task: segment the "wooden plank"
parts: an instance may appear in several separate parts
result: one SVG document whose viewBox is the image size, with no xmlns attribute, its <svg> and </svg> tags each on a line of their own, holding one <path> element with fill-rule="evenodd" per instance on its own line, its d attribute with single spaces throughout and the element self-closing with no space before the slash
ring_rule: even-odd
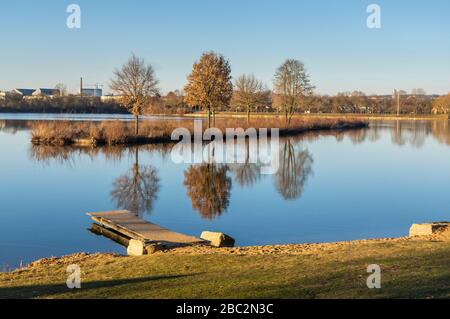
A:
<svg viewBox="0 0 450 319">
<path fill-rule="evenodd" d="M 110 228 L 133 239 L 139 240 L 150 243 L 159 243 L 167 245 L 190 245 L 204 243 L 204 241 L 198 238 L 171 231 L 162 227 L 139 218 L 134 214 L 129 211 L 106 211 L 108 212 L 88 213 L 88 214 L 94 221 L 108 228 Z"/>
<path fill-rule="evenodd" d="M 127 248 L 129 244 L 130 238 L 121 233 L 117 232 L 113 230 L 100 225 L 96 223 L 94 223 L 89 230 L 89 231 L 98 236 L 103 236 L 110 239 L 119 244 Z"/>
</svg>

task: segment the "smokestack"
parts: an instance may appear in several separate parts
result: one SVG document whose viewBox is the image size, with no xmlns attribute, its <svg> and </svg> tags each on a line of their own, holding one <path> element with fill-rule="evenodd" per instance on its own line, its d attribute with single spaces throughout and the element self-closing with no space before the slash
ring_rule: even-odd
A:
<svg viewBox="0 0 450 319">
<path fill-rule="evenodd" d="M 83 97 L 83 79 L 81 76 L 80 81 L 80 97 Z"/>
</svg>

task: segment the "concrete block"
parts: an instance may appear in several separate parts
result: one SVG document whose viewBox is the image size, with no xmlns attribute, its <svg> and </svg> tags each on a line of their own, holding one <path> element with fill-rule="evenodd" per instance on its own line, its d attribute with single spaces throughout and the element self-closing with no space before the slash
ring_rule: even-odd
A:
<svg viewBox="0 0 450 319">
<path fill-rule="evenodd" d="M 416 224 L 412 225 L 409 235 L 410 237 L 421 236 L 425 236 L 434 234 L 440 232 L 444 230 L 450 226 L 450 222 L 441 222 L 439 223 L 434 223 Z"/>
<path fill-rule="evenodd" d="M 231 237 L 223 233 L 205 231 L 201 234 L 200 238 L 204 240 L 209 241 L 212 246 L 217 247 L 234 247 L 235 243 L 235 240 Z"/>
<path fill-rule="evenodd" d="M 131 239 L 129 243 L 129 245 L 127 249 L 127 252 L 129 256 L 142 256 L 146 254 L 146 251 L 144 242 L 137 240 Z"/>
</svg>

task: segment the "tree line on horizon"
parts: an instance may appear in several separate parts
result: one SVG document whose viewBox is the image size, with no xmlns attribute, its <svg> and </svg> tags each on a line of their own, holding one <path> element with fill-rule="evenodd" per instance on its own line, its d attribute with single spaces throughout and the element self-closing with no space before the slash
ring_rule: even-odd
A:
<svg viewBox="0 0 450 319">
<path fill-rule="evenodd" d="M 252 74 L 242 74 L 232 81 L 230 62 L 222 55 L 211 51 L 203 53 L 199 60 L 195 62 L 182 92 L 169 93 L 166 98 L 177 104 L 178 108 L 207 111 L 208 117 L 208 126 L 214 125 L 216 111 L 245 111 L 247 115 L 247 121 L 250 121 L 250 113 L 258 111 L 273 111 L 283 115 L 287 126 L 295 113 L 386 113 L 411 114 L 449 113 L 450 107 L 450 95 L 433 99 L 426 95 L 425 91 L 417 88 L 410 96 L 403 91 L 396 91 L 395 97 L 373 97 L 367 96 L 362 92 L 342 93 L 335 96 L 321 96 L 313 93 L 315 88 L 311 81 L 303 62 L 293 59 L 288 59 L 278 67 L 274 75 L 272 91 Z M 159 93 L 158 84 L 153 67 L 144 63 L 144 59 L 140 58 L 133 54 L 128 61 L 121 69 L 117 69 L 111 82 L 111 89 L 123 97 L 121 102 L 136 119 L 136 135 L 138 131 L 138 117 L 143 114 L 146 108 L 150 107 Z"/>
<path fill-rule="evenodd" d="M 204 53 L 194 64 L 183 89 L 170 92 L 163 97 L 158 87 L 158 81 L 152 65 L 146 64 L 144 59 L 133 54 L 121 68 L 115 70 L 109 87 L 121 98 L 116 100 L 102 101 L 98 98 L 82 98 L 71 96 L 62 96 L 50 99 L 24 100 L 4 99 L 0 101 L 0 106 L 3 111 L 26 110 L 37 110 L 41 112 L 81 112 L 86 113 L 100 111 L 108 113 L 120 112 L 120 107 L 136 117 L 136 133 L 138 129 L 138 118 L 144 114 L 160 113 L 182 114 L 202 110 L 207 112 L 210 126 L 217 111 L 246 112 L 248 122 L 253 112 L 274 112 L 282 115 L 288 125 L 294 114 L 315 113 L 416 114 L 448 114 L 450 110 L 450 94 L 446 96 L 428 96 L 423 89 L 415 89 L 409 95 L 404 91 L 398 91 L 397 95 L 387 96 L 367 95 L 360 91 L 338 93 L 333 96 L 316 94 L 304 64 L 300 60 L 288 59 L 279 66 L 274 74 L 273 87 L 269 88 L 252 74 L 243 74 L 232 80 L 230 62 L 222 55 L 212 51 Z"/>
</svg>

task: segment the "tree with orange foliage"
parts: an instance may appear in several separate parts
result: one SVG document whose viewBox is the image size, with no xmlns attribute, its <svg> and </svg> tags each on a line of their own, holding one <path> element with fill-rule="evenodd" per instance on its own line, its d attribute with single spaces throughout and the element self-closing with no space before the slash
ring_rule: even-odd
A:
<svg viewBox="0 0 450 319">
<path fill-rule="evenodd" d="M 433 101 L 433 113 L 436 114 L 449 114 L 450 112 L 450 92 L 448 95 L 442 96 Z"/>
<path fill-rule="evenodd" d="M 188 82 L 184 89 L 185 93 L 185 102 L 192 107 L 200 107 L 208 112 L 208 127 L 211 127 L 211 115 L 214 114 L 216 109 L 222 107 L 228 107 L 233 93 L 233 86 L 231 80 L 231 68 L 228 60 L 225 59 L 224 56 L 212 52 L 208 52 L 203 54 L 199 61 L 194 64 L 192 72 L 188 77 Z"/>
</svg>

